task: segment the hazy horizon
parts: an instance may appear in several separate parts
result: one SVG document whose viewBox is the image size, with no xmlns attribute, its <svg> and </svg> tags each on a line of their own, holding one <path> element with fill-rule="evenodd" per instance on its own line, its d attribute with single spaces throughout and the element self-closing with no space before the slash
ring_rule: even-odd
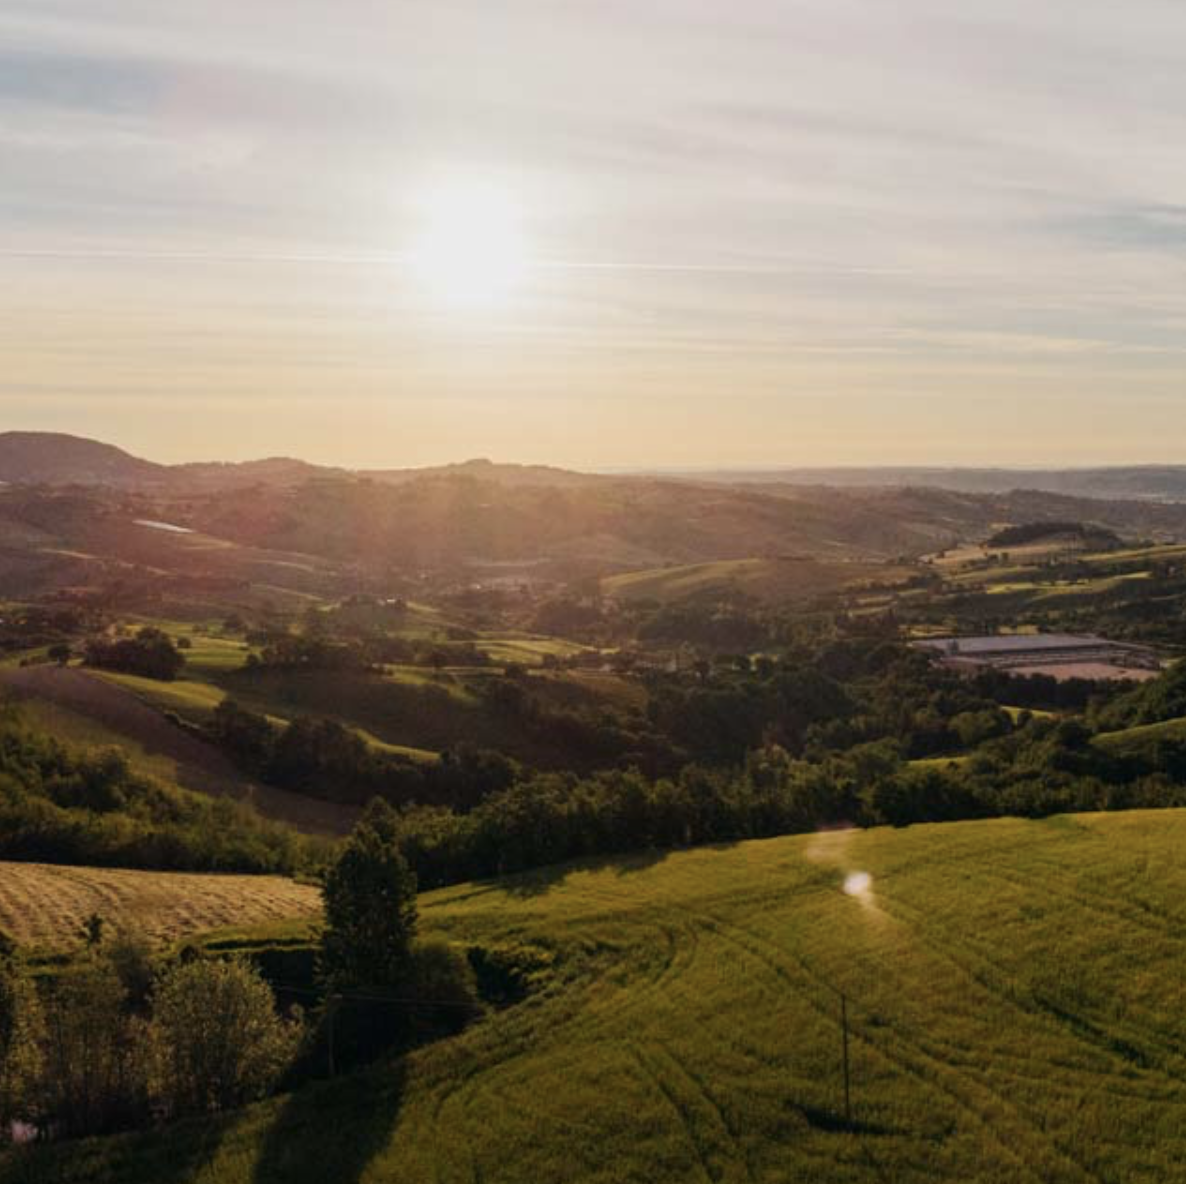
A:
<svg viewBox="0 0 1186 1184">
<path fill-rule="evenodd" d="M 10 0 L 0 15 L 0 255 L 6 272 L 0 428 L 70 431 L 164 461 L 291 456 L 350 467 L 412 467 L 480 456 L 587 469 L 903 466 L 1024 468 L 1167 463 L 1186 429 L 1183 256 L 1186 224 L 1186 8 L 1164 1 L 963 4 L 750 0 L 722 15 L 706 0 L 631 5 L 453 0 L 209 3 L 187 9 L 135 0 Z"/>
</svg>

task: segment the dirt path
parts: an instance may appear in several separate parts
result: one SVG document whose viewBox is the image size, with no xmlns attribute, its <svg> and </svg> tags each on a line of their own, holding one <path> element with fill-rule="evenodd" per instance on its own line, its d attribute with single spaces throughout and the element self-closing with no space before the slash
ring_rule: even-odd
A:
<svg viewBox="0 0 1186 1184">
<path fill-rule="evenodd" d="M 0 669 L 0 683 L 21 696 L 38 698 L 80 715 L 139 745 L 150 755 L 164 757 L 175 764 L 175 781 L 185 788 L 214 796 L 228 796 L 253 804 L 260 813 L 308 832 L 338 834 L 348 832 L 359 814 L 357 808 L 337 805 L 253 782 L 237 770 L 217 748 L 181 730 L 129 691 L 75 668 L 42 665 Z"/>
</svg>

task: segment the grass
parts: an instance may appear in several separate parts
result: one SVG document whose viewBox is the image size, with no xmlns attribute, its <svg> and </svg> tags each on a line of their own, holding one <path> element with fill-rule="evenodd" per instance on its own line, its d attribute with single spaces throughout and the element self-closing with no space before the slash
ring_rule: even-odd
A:
<svg viewBox="0 0 1186 1184">
<path fill-rule="evenodd" d="M 83 919 L 96 912 L 115 928 L 130 926 L 158 940 L 174 940 L 217 927 L 252 924 L 316 915 L 321 904 L 316 889 L 281 877 L 157 872 L 9 862 L 0 862 L 0 928 L 23 944 L 54 948 L 78 943 Z"/>
<path fill-rule="evenodd" d="M 134 771 L 175 784 L 180 782 L 177 760 L 161 752 L 154 752 L 126 733 L 64 706 L 45 699 L 26 698 L 21 700 L 21 717 L 36 729 L 49 734 L 62 743 L 81 749 L 117 748 Z"/>
<path fill-rule="evenodd" d="M 1159 740 L 1169 740 L 1180 741 L 1186 738 L 1186 718 L 1178 718 L 1097 735 L 1094 739 L 1094 743 L 1107 750 L 1120 755 L 1145 751 L 1151 745 Z"/>
<path fill-rule="evenodd" d="M 115 671 L 91 670 L 92 674 L 131 692 L 144 702 L 162 711 L 172 711 L 195 722 L 202 722 L 225 698 L 225 692 L 212 684 L 188 678 L 167 682 Z"/>
<path fill-rule="evenodd" d="M 396 1065 L 263 1103 L 238 1114 L 137 1136 L 41 1150 L 0 1170 L 2 1184 L 37 1178 L 64 1184 L 397 1184 L 523 1184 L 788 1181 L 1015 1184 L 1158 1184 L 1183 1178 L 1186 1135 L 1186 812 L 1168 811 L 822 834 L 553 870 L 503 883 L 462 886 L 422 897 L 422 927 L 457 942 L 534 942 L 556 951 L 556 972 L 542 993 Z M 839 991 L 848 996 L 854 1121 L 844 1119 Z M 870 873 L 871 890 L 854 897 L 841 890 L 848 873 Z"/>
<path fill-rule="evenodd" d="M 914 574 L 911 568 L 871 562 L 821 560 L 813 558 L 748 558 L 717 561 L 628 572 L 604 578 L 601 583 L 604 594 L 619 599 L 652 599 L 663 601 L 698 594 L 741 590 L 764 599 L 777 600 L 811 597 L 865 585 L 898 585 Z"/>
</svg>

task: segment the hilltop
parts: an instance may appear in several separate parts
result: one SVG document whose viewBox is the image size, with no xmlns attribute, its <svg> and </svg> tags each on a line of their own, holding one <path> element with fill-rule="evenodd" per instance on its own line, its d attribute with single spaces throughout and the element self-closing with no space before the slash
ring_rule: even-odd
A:
<svg viewBox="0 0 1186 1184">
<path fill-rule="evenodd" d="M 261 1104 L 239 1114 L 153 1132 L 38 1150 L 40 1177 L 70 1184 L 160 1184 L 218 1180 L 222 1184 L 443 1184 L 480 1179 L 488 1184 L 823 1179 L 843 1184 L 934 1181 L 1153 1184 L 1177 1178 L 1186 1156 L 1185 1022 L 1180 1000 L 1186 891 L 1186 812 L 1166 811 L 821 834 L 546 870 L 530 876 L 443 890 L 420 898 L 425 927 L 455 943 L 546 950 L 551 971 L 526 1002 L 489 1015 L 462 1036 L 423 1049 L 402 1062 Z M 846 1119 L 841 1066 L 840 992 L 845 993 L 851 1033 L 852 1115 Z M 0 1169 L 3 1184 L 29 1179 L 16 1156 Z"/>
</svg>

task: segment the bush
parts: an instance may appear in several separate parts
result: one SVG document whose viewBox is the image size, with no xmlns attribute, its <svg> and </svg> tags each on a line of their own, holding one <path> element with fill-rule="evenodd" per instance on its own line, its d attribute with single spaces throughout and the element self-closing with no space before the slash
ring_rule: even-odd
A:
<svg viewBox="0 0 1186 1184">
<path fill-rule="evenodd" d="M 224 1110 L 267 1095 L 296 1055 L 301 1024 L 278 1017 L 270 988 L 252 967 L 240 959 L 196 960 L 175 966 L 160 980 L 155 993 L 150 1033 L 152 1096 L 165 1113 L 172 1115 L 195 1114 Z"/>
</svg>

